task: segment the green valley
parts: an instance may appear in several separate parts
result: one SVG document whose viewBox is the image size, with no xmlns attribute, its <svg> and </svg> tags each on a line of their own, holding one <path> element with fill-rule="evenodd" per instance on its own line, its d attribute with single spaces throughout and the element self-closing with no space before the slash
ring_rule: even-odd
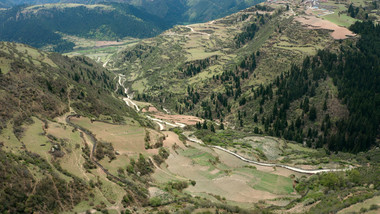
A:
<svg viewBox="0 0 380 214">
<path fill-rule="evenodd" d="M 0 12 L 11 13 L 19 19 L 7 19 L 2 26 L 19 23 L 33 29 L 31 23 L 18 20 L 43 20 L 40 34 L 55 35 L 48 45 L 41 43 L 41 49 L 18 43 L 0 41 L 0 213 L 275 213 L 378 213 L 380 209 L 380 101 L 380 28 L 378 22 L 378 7 L 376 1 L 337 2 L 333 1 L 269 1 L 250 7 L 256 1 L 145 1 L 130 0 L 108 3 L 83 1 L 77 2 L 14 7 Z M 57 41 L 70 46 L 64 55 L 43 50 L 57 51 Z M 71 18 L 78 19 L 85 12 L 88 23 L 71 23 Z"/>
</svg>

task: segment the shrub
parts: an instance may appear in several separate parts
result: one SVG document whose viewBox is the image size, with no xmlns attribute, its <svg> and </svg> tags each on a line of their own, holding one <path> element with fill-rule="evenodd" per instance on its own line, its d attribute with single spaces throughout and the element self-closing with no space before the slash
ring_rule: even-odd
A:
<svg viewBox="0 0 380 214">
<path fill-rule="evenodd" d="M 375 210 L 379 209 L 379 205 L 376 204 L 372 204 L 369 209 L 371 210 Z"/>
<path fill-rule="evenodd" d="M 162 203 L 161 199 L 157 197 L 152 197 L 149 201 L 150 206 L 155 207 L 157 207 L 161 205 Z"/>
<path fill-rule="evenodd" d="M 186 181 L 178 181 L 176 182 L 169 182 L 169 186 L 173 189 L 175 189 L 179 191 L 181 191 L 186 188 L 188 187 L 188 182 Z"/>
<path fill-rule="evenodd" d="M 304 206 L 307 206 L 315 203 L 315 200 L 313 198 L 310 198 L 306 199 L 303 203 Z"/>
</svg>

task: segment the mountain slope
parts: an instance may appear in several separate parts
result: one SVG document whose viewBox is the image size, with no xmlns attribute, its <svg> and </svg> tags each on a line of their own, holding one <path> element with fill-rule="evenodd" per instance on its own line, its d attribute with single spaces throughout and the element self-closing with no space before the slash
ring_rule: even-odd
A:
<svg viewBox="0 0 380 214">
<path fill-rule="evenodd" d="M 184 179 L 178 180 L 172 177 L 156 180 L 153 173 L 165 171 L 160 165 L 172 154 L 177 154 L 173 150 L 177 144 L 185 150 L 184 142 L 173 132 L 156 130 L 143 114 L 129 108 L 126 103 L 116 97 L 123 84 L 120 78 L 84 57 L 69 58 L 55 53 L 47 53 L 22 44 L 2 42 L 0 46 L 1 83 L 0 96 L 1 127 L 0 132 L 0 203 L 0 212 L 14 212 L 21 213 L 38 212 L 43 213 L 80 212 L 127 212 L 138 211 L 144 213 L 157 213 L 157 206 L 166 211 L 206 209 L 236 212 L 259 213 L 255 207 L 238 208 L 234 205 L 199 197 L 193 197 L 182 190 L 190 186 L 195 186 L 197 182 Z M 290 179 L 283 176 L 269 175 L 284 181 L 282 192 L 289 193 Z M 176 207 L 179 200 L 182 208 Z M 187 151 L 195 151 L 191 147 Z"/>
<path fill-rule="evenodd" d="M 262 0 L 251 0 L 247 1 L 237 0 L 225 0 L 221 1 L 215 0 L 179 0 L 181 1 L 173 0 L 158 0 L 154 1 L 144 0 L 127 0 L 127 2 L 148 12 L 155 15 L 169 20 L 173 19 L 176 20 L 175 23 L 191 23 L 204 22 L 223 17 L 239 11 L 246 8 L 262 2 Z"/>
<path fill-rule="evenodd" d="M 214 19 L 223 17 L 259 3 L 263 2 L 263 0 L 224 0 L 222 1 L 212 0 L 156 0 L 152 1 L 148 0 L 112 0 L 110 1 L 94 0 L 34 0 L 30 1 L 20 0 L 1 0 L 2 7 L 7 8 L 14 6 L 25 4 L 30 5 L 58 3 L 75 3 L 92 5 L 90 4 L 104 4 L 105 2 L 112 3 L 119 3 L 132 5 L 138 7 L 143 11 L 164 19 L 167 23 L 171 23 L 172 25 L 185 22 L 191 22 L 191 23 L 208 21 Z"/>
<path fill-rule="evenodd" d="M 261 2 L 260 0 L 245 1 L 239 0 L 209 1 L 179 1 L 175 0 L 165 1 L 161 0 L 155 1 L 112 1 L 108 2 L 98 1 L 82 1 L 58 1 L 28 2 L 13 2 L 13 8 L 0 11 L 0 40 L 25 43 L 38 48 L 44 47 L 47 50 L 59 52 L 66 52 L 73 49 L 74 44 L 62 38 L 62 34 L 82 37 L 99 40 L 116 40 L 127 37 L 142 38 L 152 37 L 173 26 L 180 23 L 207 21 L 227 15 Z M 32 4 L 32 6 L 25 6 L 21 3 Z M 43 5 L 33 5 L 39 3 Z"/>
<path fill-rule="evenodd" d="M 0 42 L 0 49 L 0 152 L 0 181 L 1 203 L 0 212 L 13 212 L 22 213 L 37 212 L 46 213 L 70 211 L 82 202 L 79 209 L 83 209 L 83 202 L 90 209 L 95 206 L 102 209 L 115 203 L 116 198 L 122 210 L 121 200 L 126 197 L 124 201 L 133 199 L 126 204 L 139 204 L 147 202 L 146 183 L 137 179 L 116 177 L 110 167 L 105 168 L 100 161 L 108 156 L 114 160 L 119 160 L 115 154 L 114 148 L 108 143 L 98 138 L 80 124 L 76 126 L 73 122 L 82 116 L 92 122 L 96 120 L 102 120 L 104 124 L 114 124 L 124 128 L 143 130 L 151 124 L 139 116 L 120 99 L 116 97 L 114 93 L 117 89 L 115 80 L 116 76 L 89 59 L 84 57 L 69 58 L 56 53 L 46 53 L 26 45 L 16 43 Z M 136 136 L 135 140 L 143 141 L 144 136 Z"/>
<path fill-rule="evenodd" d="M 0 213 L 25 212 L 56 213 L 109 213 L 255 213 L 288 212 L 333 213 L 361 208 L 361 212 L 378 210 L 380 192 L 378 134 L 379 120 L 379 27 L 369 21 L 357 22 L 350 29 L 351 38 L 337 39 L 331 30 L 303 25 L 301 20 L 321 20 L 304 14 L 298 3 L 289 7 L 271 3 L 253 7 L 227 17 L 206 23 L 174 27 L 156 38 L 147 39 L 114 54 L 112 60 L 104 64 L 109 70 L 85 57 L 66 57 L 56 53 L 43 52 L 26 45 L 6 42 L 0 44 Z"/>
<path fill-rule="evenodd" d="M 2 42 L 0 46 L 1 77 L 0 75 L 2 97 L 0 97 L 1 107 L 0 111 L 2 116 L 1 125 L 2 130 L 11 121 L 16 136 L 22 135 L 21 125 L 31 116 L 37 116 L 43 118 L 53 118 L 69 111 L 69 101 L 72 108 L 79 113 L 93 117 L 98 117 L 101 115 L 107 115 L 112 117 L 116 120 L 120 120 L 123 115 L 127 115 L 128 110 L 122 102 L 111 96 L 111 91 L 117 88 L 112 81 L 112 74 L 88 59 L 80 57 L 74 58 L 67 58 L 54 53 L 48 54 L 24 45 L 13 43 Z"/>
<path fill-rule="evenodd" d="M 378 114 L 373 107 L 380 105 L 376 102 L 379 92 L 372 80 L 366 93 L 353 82 L 371 77 L 376 83 L 378 50 L 372 50 L 365 44 L 374 39 L 367 32 L 351 29 L 362 34 L 361 40 L 349 39 L 342 42 L 330 36 L 331 32 L 324 29 L 308 29 L 300 24 L 293 10 L 275 10 L 267 6 L 260 6 L 251 8 L 228 17 L 208 23 L 184 26 L 179 26 L 154 39 L 148 40 L 118 53 L 109 65 L 115 69 L 129 75 L 131 89 L 137 92 L 137 99 L 148 101 L 180 113 L 189 113 L 207 119 L 226 122 L 230 128 L 280 137 L 306 144 L 311 147 L 328 147 L 332 150 L 356 152 L 366 150 L 377 144 L 378 132 Z M 358 64 L 357 70 L 369 72 L 355 72 L 356 78 L 346 76 L 346 81 L 338 81 L 342 76 L 342 69 L 349 72 L 351 66 L 345 66 L 345 59 L 357 62 L 356 54 L 363 58 L 371 59 L 371 63 Z M 357 103 L 359 99 L 356 94 L 369 93 L 372 98 L 360 99 L 363 105 Z M 370 24 L 358 27 L 371 29 L 375 32 L 377 28 Z M 366 116 L 368 112 L 374 112 L 374 116 L 370 118 Z M 371 69 L 364 67 L 374 65 Z"/>
</svg>

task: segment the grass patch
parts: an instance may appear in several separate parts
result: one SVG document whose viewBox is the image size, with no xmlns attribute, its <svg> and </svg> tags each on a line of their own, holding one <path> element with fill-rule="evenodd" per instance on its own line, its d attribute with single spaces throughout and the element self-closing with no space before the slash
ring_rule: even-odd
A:
<svg viewBox="0 0 380 214">
<path fill-rule="evenodd" d="M 289 194 L 293 192 L 292 180 L 289 178 L 282 176 L 264 172 L 255 169 L 247 168 L 241 168 L 236 170 L 237 172 L 241 172 L 249 174 L 254 176 L 254 178 L 250 183 L 249 181 L 249 185 L 255 189 L 270 192 L 276 194 Z"/>
<path fill-rule="evenodd" d="M 322 16 L 320 17 L 322 18 L 343 27 L 348 27 L 357 21 L 359 21 L 356 19 L 351 17 L 346 14 L 348 8 L 347 8 L 345 4 L 335 4 L 335 2 L 324 2 L 326 3 L 321 3 L 321 6 L 329 7 L 329 10 L 333 11 L 335 13 Z M 342 13 L 339 16 L 339 12 L 344 12 Z"/>
</svg>

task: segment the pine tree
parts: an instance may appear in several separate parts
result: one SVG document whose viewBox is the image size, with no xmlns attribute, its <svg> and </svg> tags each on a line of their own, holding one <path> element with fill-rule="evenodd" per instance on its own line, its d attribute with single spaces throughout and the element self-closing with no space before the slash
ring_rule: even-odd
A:
<svg viewBox="0 0 380 214">
<path fill-rule="evenodd" d="M 198 130 L 202 128 L 202 126 L 200 122 L 197 122 L 196 125 L 196 127 Z"/>
<path fill-rule="evenodd" d="M 317 118 L 317 114 L 315 106 L 312 106 L 309 113 L 309 118 L 312 122 L 313 121 Z"/>
<path fill-rule="evenodd" d="M 219 128 L 220 130 L 224 130 L 224 125 L 222 121 Z"/>
<path fill-rule="evenodd" d="M 213 124 L 211 124 L 211 129 L 210 127 L 211 131 L 215 133 L 215 128 Z"/>
<path fill-rule="evenodd" d="M 207 123 L 206 120 L 204 120 L 203 127 L 201 128 L 205 129 L 209 128 L 207 127 Z"/>
<path fill-rule="evenodd" d="M 257 114 L 254 114 L 254 122 L 257 123 L 258 121 L 258 119 Z"/>
</svg>

